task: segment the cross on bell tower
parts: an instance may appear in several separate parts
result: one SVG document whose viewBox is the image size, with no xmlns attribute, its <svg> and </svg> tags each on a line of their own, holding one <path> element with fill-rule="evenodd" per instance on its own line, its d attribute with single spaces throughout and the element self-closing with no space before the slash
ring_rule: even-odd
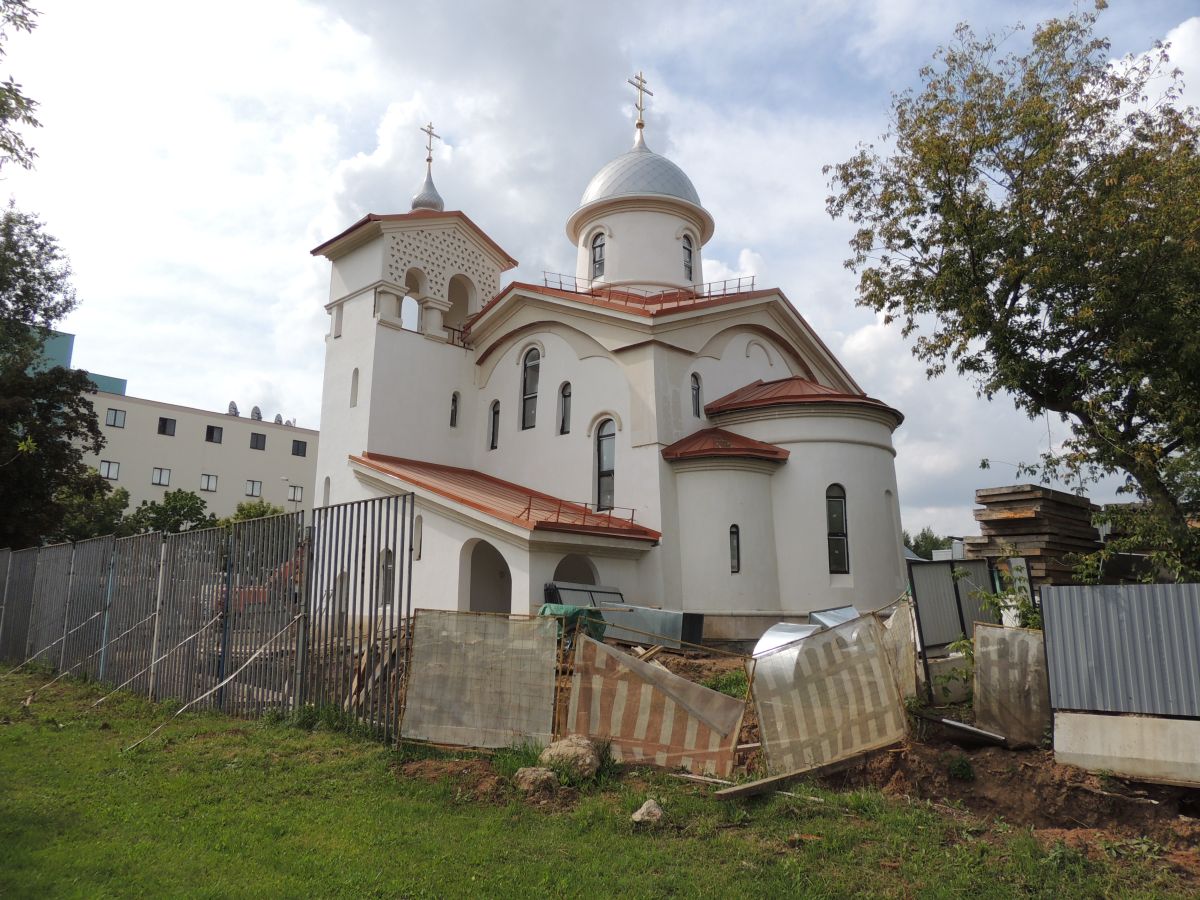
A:
<svg viewBox="0 0 1200 900">
<path fill-rule="evenodd" d="M 443 212 L 444 204 L 433 183 L 431 170 L 432 164 L 432 143 L 435 138 L 441 140 L 441 136 L 434 132 L 433 125 L 430 121 L 426 126 L 418 129 L 427 136 L 426 148 L 427 152 L 427 172 L 425 180 L 418 194 L 413 197 L 411 206 L 412 210 L 423 209 L 429 209 Z"/>
<path fill-rule="evenodd" d="M 634 87 L 638 93 L 638 99 L 636 105 L 638 116 L 636 123 L 636 127 L 640 130 L 644 128 L 644 114 L 645 106 L 644 95 L 653 96 L 653 92 L 648 89 L 643 73 L 640 70 L 636 75 L 628 79 L 627 83 Z"/>
</svg>

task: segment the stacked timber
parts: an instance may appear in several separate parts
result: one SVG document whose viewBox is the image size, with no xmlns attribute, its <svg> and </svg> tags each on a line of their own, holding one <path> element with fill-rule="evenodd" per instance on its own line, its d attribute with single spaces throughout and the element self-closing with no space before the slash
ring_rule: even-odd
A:
<svg viewBox="0 0 1200 900">
<path fill-rule="evenodd" d="M 1092 523 L 1093 515 L 1100 510 L 1086 498 L 1038 485 L 1026 484 L 977 490 L 974 517 L 980 523 L 981 535 L 964 538 L 965 554 L 968 558 L 987 558 L 994 563 L 1011 556 L 1026 558 L 1031 581 L 1035 584 L 1073 584 L 1073 570 L 1077 557 L 1096 551 L 1101 547 L 1098 531 Z"/>
</svg>

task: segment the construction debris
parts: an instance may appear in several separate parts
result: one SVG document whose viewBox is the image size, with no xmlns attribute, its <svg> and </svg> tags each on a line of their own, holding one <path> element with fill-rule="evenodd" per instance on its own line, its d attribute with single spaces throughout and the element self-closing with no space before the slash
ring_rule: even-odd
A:
<svg viewBox="0 0 1200 900">
<path fill-rule="evenodd" d="M 976 490 L 976 503 L 984 508 L 974 510 L 974 515 L 981 528 L 981 535 L 964 538 L 965 551 L 967 558 L 985 558 L 995 563 L 1013 556 L 1026 558 L 1030 579 L 1036 584 L 1073 584 L 1073 557 L 1094 552 L 1101 547 L 1099 533 L 1092 523 L 1093 515 L 1100 510 L 1086 498 L 1036 485 L 1026 484 Z"/>
</svg>

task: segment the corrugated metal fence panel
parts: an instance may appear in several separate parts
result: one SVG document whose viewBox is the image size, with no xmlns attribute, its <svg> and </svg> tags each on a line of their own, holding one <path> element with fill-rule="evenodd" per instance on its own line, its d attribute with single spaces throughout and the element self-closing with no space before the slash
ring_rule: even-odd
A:
<svg viewBox="0 0 1200 900">
<path fill-rule="evenodd" d="M 75 546 L 61 670 L 95 679 L 98 675 L 103 642 L 110 567 L 115 541 L 112 535 L 78 542 Z"/>
<path fill-rule="evenodd" d="M 219 695 L 221 708 L 230 714 L 256 718 L 269 709 L 287 711 L 295 678 L 297 641 L 305 558 L 304 512 L 298 512 L 237 523 L 233 526 L 232 597 L 223 639 L 225 643 L 223 670 L 226 677 L 246 667 Z"/>
<path fill-rule="evenodd" d="M 1067 710 L 1200 717 L 1200 584 L 1167 585 L 1046 586 L 1041 590 L 1052 707 L 1057 710 Z"/>
<path fill-rule="evenodd" d="M 40 548 L 34 584 L 32 617 L 30 622 L 28 650 L 26 655 L 34 660 L 57 668 L 61 659 L 63 638 L 68 605 L 72 559 L 75 545 L 64 543 Z"/>
<path fill-rule="evenodd" d="M 157 642 L 157 657 L 164 657 L 154 668 L 151 689 L 153 699 L 160 700 L 171 698 L 187 703 L 217 684 L 222 633 L 218 623 L 226 585 L 229 533 L 220 527 L 167 535 L 165 539 L 164 576 Z M 211 696 L 193 708 L 206 708 L 215 704 Z"/>
<path fill-rule="evenodd" d="M 995 616 L 984 612 L 981 600 L 975 594 L 992 591 L 990 574 L 986 560 L 950 560 L 926 562 L 911 561 L 909 568 L 920 627 L 923 647 L 943 646 L 972 633 L 972 624 L 976 621 L 994 623 L 998 621 Z"/>
<path fill-rule="evenodd" d="M 39 554 L 39 548 L 30 548 L 13 552 L 11 556 L 6 591 L 5 615 L 0 634 L 0 658 L 12 664 L 20 663 L 26 658 L 33 601 L 33 591 Z"/>
<path fill-rule="evenodd" d="M 12 555 L 10 549 L 0 549 L 0 647 L 3 647 L 4 624 L 5 610 L 7 606 L 7 591 L 9 570 Z"/>
<path fill-rule="evenodd" d="M 320 706 L 332 705 L 377 728 L 390 739 L 398 719 L 403 624 L 408 613 L 411 530 L 413 511 L 411 495 L 397 495 L 314 509 L 312 535 L 312 559 L 309 587 L 310 607 L 304 680 L 304 702 Z"/>
<path fill-rule="evenodd" d="M 144 695 L 149 693 L 149 668 L 151 664 L 155 626 L 155 615 L 163 542 L 163 534 L 155 532 L 119 539 L 115 542 L 110 609 L 107 626 L 107 644 L 101 659 L 100 679 L 114 685 L 119 685 L 133 679 L 126 689 Z"/>
</svg>

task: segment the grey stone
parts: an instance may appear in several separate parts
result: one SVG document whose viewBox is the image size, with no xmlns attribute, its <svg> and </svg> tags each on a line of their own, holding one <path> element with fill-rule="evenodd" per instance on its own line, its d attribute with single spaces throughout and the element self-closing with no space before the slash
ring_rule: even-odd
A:
<svg viewBox="0 0 1200 900">
<path fill-rule="evenodd" d="M 600 767 L 599 755 L 593 743 L 586 737 L 579 735 L 571 735 L 561 740 L 553 742 L 542 752 L 539 758 L 540 765 L 565 770 L 579 780 L 586 780 L 592 778 Z"/>
</svg>

